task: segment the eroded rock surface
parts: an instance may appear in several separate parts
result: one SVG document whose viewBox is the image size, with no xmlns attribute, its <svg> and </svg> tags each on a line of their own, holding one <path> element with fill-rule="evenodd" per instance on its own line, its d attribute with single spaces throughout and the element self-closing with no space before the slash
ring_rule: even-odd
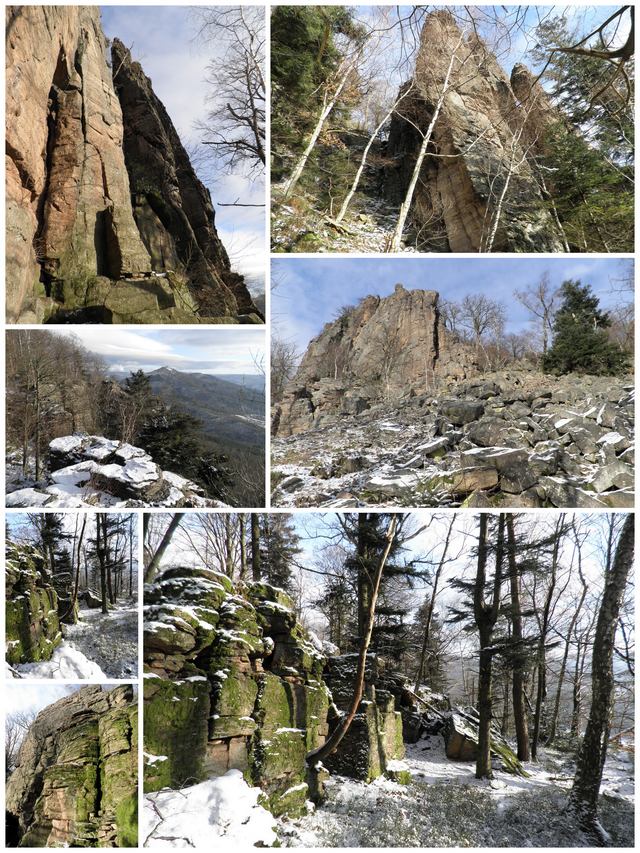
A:
<svg viewBox="0 0 640 853">
<path fill-rule="evenodd" d="M 58 437 L 50 442 L 47 481 L 25 485 L 8 492 L 5 503 L 9 507 L 71 507 L 94 506 L 127 507 L 159 506 L 174 507 L 224 507 L 223 503 L 206 497 L 203 489 L 197 484 L 177 474 L 162 470 L 142 448 L 100 436 L 81 434 Z"/>
<path fill-rule="evenodd" d="M 450 68 L 449 81 L 428 152 L 437 156 L 426 156 L 410 211 L 415 230 L 424 233 L 422 250 L 464 252 L 493 251 L 524 252 L 563 251 L 562 233 L 543 199 L 535 169 L 530 132 L 543 107 L 539 98 L 534 107 L 522 94 L 529 95 L 521 69 L 516 72 L 517 98 L 506 74 L 485 44 L 474 34 L 462 34 L 452 14 L 442 9 L 429 15 L 424 24 L 413 80 L 404 85 L 405 97 L 393 119 L 386 153 L 392 162 L 385 170 L 385 194 L 388 200 L 399 205 L 406 194 L 422 139 L 434 115 Z"/>
<path fill-rule="evenodd" d="M 62 639 L 58 610 L 58 595 L 51 581 L 46 575 L 44 557 L 34 546 L 7 542 L 5 563 L 6 627 L 6 658 L 9 665 L 49 660 Z"/>
<path fill-rule="evenodd" d="M 6 803 L 11 830 L 16 835 L 9 840 L 17 847 L 135 847 L 137 843 L 137 707 L 131 687 L 127 685 L 104 691 L 98 684 L 82 688 L 41 711 L 30 728 L 19 751 L 17 767 L 7 780 Z"/>
<path fill-rule="evenodd" d="M 125 119 L 114 84 L 98 7 L 82 6 L 7 6 L 6 55 L 6 272 L 7 316 L 11 322 L 198 323 L 203 315 L 228 322 L 260 321 L 241 276 L 233 273 L 214 226 L 211 200 L 195 176 L 167 115 L 136 64 L 122 65 L 118 83 L 127 109 Z M 158 189 L 159 204 L 170 215 L 155 217 L 131 201 L 144 198 L 131 140 L 144 131 L 157 136 L 157 145 L 146 149 L 148 177 Z M 134 69 L 147 88 L 136 92 L 125 85 Z M 138 115 L 156 116 L 157 123 L 138 124 Z M 137 97 L 137 114 L 131 111 L 131 99 Z M 196 266 L 195 260 L 206 256 L 206 263 Z M 136 186 L 130 186 L 129 167 Z"/>
<path fill-rule="evenodd" d="M 398 283 L 393 294 L 385 298 L 370 296 L 336 320 L 326 325 L 321 333 L 310 342 L 294 379 L 287 388 L 282 402 L 274 409 L 273 434 L 283 437 L 319 428 L 346 416 L 358 416 L 381 398 L 393 400 L 428 391 L 437 381 L 455 377 L 460 379 L 477 374 L 477 360 L 471 349 L 452 340 L 440 318 L 438 292 L 427 290 L 408 290 Z"/>
</svg>

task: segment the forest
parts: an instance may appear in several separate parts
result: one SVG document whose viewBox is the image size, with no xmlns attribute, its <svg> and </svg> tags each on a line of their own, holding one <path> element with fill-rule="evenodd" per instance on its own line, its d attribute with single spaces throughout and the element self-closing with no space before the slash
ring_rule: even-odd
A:
<svg viewBox="0 0 640 853">
<path fill-rule="evenodd" d="M 25 493 L 25 499 L 33 499 L 32 488 L 44 483 L 51 474 L 51 443 L 55 438 L 77 435 L 96 436 L 113 441 L 112 449 L 122 445 L 140 449 L 134 456 L 146 453 L 150 463 L 179 475 L 170 485 L 192 484 L 205 499 L 233 505 L 254 505 L 262 502 L 264 493 L 264 453 L 259 409 L 257 422 L 255 416 L 256 399 L 259 406 L 260 392 L 231 385 L 235 398 L 231 407 L 235 415 L 256 421 L 261 440 L 245 442 L 226 435 L 212 435 L 210 424 L 205 424 L 191 413 L 191 408 L 154 392 L 149 374 L 140 369 L 131 371 L 119 381 L 109 370 L 105 361 L 74 337 L 42 331 L 9 331 L 6 341 L 7 402 L 6 409 L 8 461 L 7 468 L 7 492 Z M 67 485 L 58 478 L 53 499 L 73 501 L 75 496 L 82 500 L 82 490 L 73 482 Z M 79 459 L 62 455 L 56 464 L 62 469 Z M 116 499 L 108 496 L 96 498 L 102 502 Z"/>
<path fill-rule="evenodd" d="M 12 514 L 7 517 L 5 570 L 6 586 L 6 645 L 7 675 L 11 678 L 91 679 L 136 677 L 138 669 L 138 589 L 137 522 L 134 514 L 67 514 L 49 512 Z"/>
<path fill-rule="evenodd" d="M 196 845 L 212 828 L 226 844 L 241 837 L 263 846 L 343 847 L 564 846 L 631 846 L 633 840 L 634 634 L 633 514 L 413 512 L 403 513 L 200 515 L 155 515 L 145 523 L 145 654 L 146 846 L 154 846 L 170 833 L 174 844 Z M 204 801 L 217 803 L 205 826 L 191 811 Z M 168 715 L 174 720 L 171 742 L 158 723 Z"/>
<path fill-rule="evenodd" d="M 359 9 L 346 6 L 277 6 L 272 10 L 271 41 L 272 107 L 272 250 L 279 252 L 607 252 L 633 251 L 634 183 L 633 112 L 633 7 L 567 6 L 562 9 L 533 6 L 438 7 L 426 5 Z"/>
</svg>

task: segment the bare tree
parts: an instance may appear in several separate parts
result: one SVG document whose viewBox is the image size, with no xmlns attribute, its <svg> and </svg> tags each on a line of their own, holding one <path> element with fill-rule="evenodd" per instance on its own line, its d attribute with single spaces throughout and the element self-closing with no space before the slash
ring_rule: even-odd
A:
<svg viewBox="0 0 640 853">
<path fill-rule="evenodd" d="M 185 514 L 182 512 L 172 514 L 168 525 L 157 547 L 153 550 L 147 548 L 149 527 L 149 514 L 144 514 L 145 556 L 145 566 L 144 579 L 146 583 L 150 583 L 156 575 L 163 557 L 167 550 L 171 542 L 173 536 L 180 524 Z"/>
<path fill-rule="evenodd" d="M 629 512 L 625 517 L 619 537 L 610 571 L 606 574 L 605 587 L 598 614 L 592 660 L 592 698 L 588 722 L 577 760 L 577 767 L 568 807 L 577 817 L 584 830 L 600 845 L 606 844 L 606 836 L 597 819 L 599 793 L 609 738 L 614 685 L 613 654 L 618 617 L 628 578 L 632 569 L 634 552 L 634 514 Z"/>
<path fill-rule="evenodd" d="M 201 136 L 202 144 L 211 148 L 220 166 L 228 173 L 234 173 L 246 167 L 248 176 L 262 176 L 266 162 L 265 143 L 265 8 L 258 6 L 196 7 L 192 10 L 199 23 L 199 37 L 212 47 L 215 55 L 209 62 L 206 81 L 210 88 L 208 98 L 209 110 L 205 119 L 195 125 Z"/>
<path fill-rule="evenodd" d="M 536 283 L 528 286 L 524 291 L 514 291 L 515 298 L 528 310 L 531 315 L 540 321 L 542 348 L 543 354 L 547 352 L 549 339 L 553 325 L 555 301 L 557 296 L 557 290 L 552 288 L 549 271 L 545 271 Z"/>
<path fill-rule="evenodd" d="M 299 360 L 299 354 L 294 344 L 288 342 L 272 333 L 271 344 L 271 401 L 272 405 L 278 402 L 282 399 L 285 387 L 295 375 L 297 364 Z"/>
</svg>

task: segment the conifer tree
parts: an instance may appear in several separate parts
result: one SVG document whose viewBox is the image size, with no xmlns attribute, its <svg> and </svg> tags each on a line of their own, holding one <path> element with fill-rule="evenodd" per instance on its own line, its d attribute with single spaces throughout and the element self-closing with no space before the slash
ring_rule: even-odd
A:
<svg viewBox="0 0 640 853">
<path fill-rule="evenodd" d="M 561 303 L 554 320 L 552 346 L 542 358 L 543 369 L 547 372 L 558 374 L 573 372 L 598 375 L 619 375 L 626 369 L 628 356 L 609 341 L 605 330 L 611 322 L 608 314 L 599 309 L 599 300 L 592 292 L 590 287 L 579 282 L 570 280 L 563 283 L 560 289 Z"/>
</svg>

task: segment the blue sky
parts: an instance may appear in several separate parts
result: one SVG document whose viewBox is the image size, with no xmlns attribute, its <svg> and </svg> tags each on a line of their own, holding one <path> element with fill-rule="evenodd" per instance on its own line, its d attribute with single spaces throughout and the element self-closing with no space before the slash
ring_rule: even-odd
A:
<svg viewBox="0 0 640 853">
<path fill-rule="evenodd" d="M 72 332 L 61 327 L 52 326 L 48 331 L 77 338 L 90 351 L 100 356 L 106 363 L 110 370 L 127 372 L 141 369 L 146 372 L 165 366 L 181 371 L 207 373 L 220 376 L 227 374 L 260 374 L 259 365 L 264 359 L 264 330 L 260 328 L 206 329 L 181 329 L 129 330 L 96 325 L 76 327 Z"/>
<path fill-rule="evenodd" d="M 133 58 L 140 62 L 146 75 L 151 79 L 155 93 L 164 104 L 184 145 L 195 144 L 198 140 L 193 123 L 205 115 L 207 88 L 204 79 L 212 48 L 195 42 L 196 26 L 188 6 L 105 6 L 100 6 L 104 31 L 109 38 L 117 37 L 132 50 Z M 218 203 L 234 202 L 237 198 L 246 203 L 264 203 L 264 191 L 261 184 L 252 185 L 240 176 L 228 176 L 219 174 L 214 183 L 208 183 L 216 211 L 216 226 L 236 270 L 246 275 L 252 288 L 259 280 L 259 289 L 263 288 L 264 264 L 264 227 L 265 208 L 246 208 L 218 207 Z"/>
<path fill-rule="evenodd" d="M 406 257 L 381 257 L 358 259 L 332 258 L 277 258 L 272 260 L 272 318 L 279 337 L 296 344 L 298 350 L 304 350 L 309 340 L 320 332 L 325 323 L 333 319 L 342 306 L 353 304 L 368 294 L 384 296 L 391 294 L 396 283 L 401 283 L 408 289 L 437 290 L 442 298 L 458 301 L 468 294 L 484 293 L 504 303 L 507 310 L 507 332 L 519 332 L 529 328 L 530 320 L 526 310 L 513 296 L 514 289 L 522 290 L 536 282 L 545 271 L 549 271 L 552 285 L 559 286 L 565 279 L 578 279 L 591 286 L 605 308 L 614 307 L 620 296 L 613 292 L 613 281 L 622 273 L 622 262 L 618 259 L 598 259 L 577 257 L 531 258 L 487 258 Z"/>
</svg>

